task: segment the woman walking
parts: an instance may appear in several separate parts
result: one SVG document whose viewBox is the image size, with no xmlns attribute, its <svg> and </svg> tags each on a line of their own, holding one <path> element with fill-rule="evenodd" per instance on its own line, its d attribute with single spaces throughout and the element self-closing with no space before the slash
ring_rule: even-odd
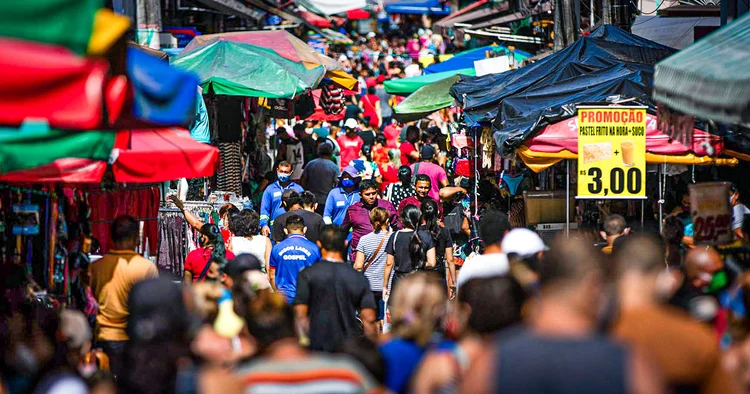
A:
<svg viewBox="0 0 750 394">
<path fill-rule="evenodd" d="M 383 280 L 383 295 L 384 299 L 389 293 L 391 288 L 395 287 L 400 279 L 411 273 L 422 270 L 429 270 L 434 269 L 436 262 L 435 246 L 429 233 L 419 229 L 421 221 L 421 212 L 416 206 L 409 204 L 402 210 L 401 221 L 404 228 L 392 234 L 387 242 L 386 249 L 387 257 Z M 390 285 L 386 283 L 395 269 Z"/>
<path fill-rule="evenodd" d="M 390 184 L 386 189 L 385 194 L 385 199 L 389 201 L 394 207 L 398 207 L 402 200 L 417 194 L 411 182 L 412 175 L 412 171 L 410 167 L 405 165 L 398 168 L 398 181 Z"/>
<path fill-rule="evenodd" d="M 442 279 L 445 285 L 448 290 L 449 298 L 453 298 L 455 294 L 456 273 L 455 266 L 453 259 L 453 241 L 449 230 L 440 224 L 438 219 L 439 213 L 439 208 L 437 203 L 432 199 L 426 198 L 422 203 L 420 207 L 422 218 L 422 226 L 419 228 L 429 233 L 436 248 L 436 264 L 434 270 Z"/>
<path fill-rule="evenodd" d="M 382 322 L 384 315 L 384 304 L 382 295 L 384 282 L 384 271 L 386 263 L 387 255 L 385 251 L 385 244 L 392 233 L 388 230 L 390 217 L 387 211 L 379 207 L 375 207 L 370 213 L 369 218 L 374 230 L 372 233 L 367 234 L 361 238 L 357 246 L 354 267 L 357 271 L 363 272 L 370 284 L 370 288 L 377 304 L 376 318 L 382 329 Z"/>
<path fill-rule="evenodd" d="M 259 216 L 257 212 L 250 210 L 244 210 L 232 217 L 230 228 L 234 235 L 231 240 L 229 247 L 229 251 L 235 255 L 246 254 L 251 254 L 257 258 L 263 265 L 264 272 L 268 265 L 272 244 L 270 238 L 260 234 L 259 220 Z"/>
<path fill-rule="evenodd" d="M 235 255 L 231 252 L 226 250 L 222 235 L 218 226 L 214 224 L 204 224 L 200 230 L 200 239 L 201 247 L 193 251 L 188 254 L 184 266 L 184 276 L 185 282 L 202 282 L 208 280 L 218 280 L 220 274 L 219 269 L 225 265 L 228 260 L 234 259 Z"/>
</svg>

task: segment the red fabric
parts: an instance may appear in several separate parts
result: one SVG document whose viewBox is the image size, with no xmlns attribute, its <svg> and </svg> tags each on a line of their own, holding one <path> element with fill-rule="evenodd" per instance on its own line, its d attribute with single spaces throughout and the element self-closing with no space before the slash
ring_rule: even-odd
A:
<svg viewBox="0 0 750 394">
<path fill-rule="evenodd" d="M 380 170 L 382 177 L 383 181 L 381 185 L 381 192 L 385 192 L 389 184 L 398 182 L 398 169 L 392 166 L 388 165 L 380 166 Z"/>
<path fill-rule="evenodd" d="M 345 115 L 345 111 L 341 111 L 337 114 L 333 115 L 331 114 L 327 114 L 323 109 L 320 104 L 320 98 L 322 93 L 321 89 L 317 89 L 312 91 L 312 95 L 314 100 L 315 106 L 315 112 L 310 116 L 305 119 L 311 121 L 322 121 L 333 122 L 343 120 Z"/>
<path fill-rule="evenodd" d="M 390 149 L 398 149 L 398 139 L 400 136 L 401 129 L 395 124 L 388 124 L 384 130 L 384 134 L 386 138 L 387 142 L 387 147 Z"/>
<path fill-rule="evenodd" d="M 370 15 L 367 11 L 360 9 L 354 9 L 356 10 L 351 10 L 346 12 L 348 21 L 349 20 L 354 20 L 369 19 Z"/>
<path fill-rule="evenodd" d="M 409 165 L 415 161 L 415 160 L 410 157 L 411 153 L 416 151 L 416 150 L 413 144 L 407 141 L 405 141 L 400 144 L 399 148 L 401 153 L 401 165 Z"/>
<path fill-rule="evenodd" d="M 370 116 L 370 125 L 377 130 L 380 126 L 380 121 L 378 117 L 376 108 L 375 106 L 378 101 L 379 103 L 379 96 L 372 94 L 366 94 L 362 99 L 364 110 L 364 116 Z"/>
<path fill-rule="evenodd" d="M 11 172 L 0 176 L 0 180 L 9 182 L 20 183 L 54 183 L 58 182 L 67 183 L 83 183 L 100 182 L 107 168 L 107 163 L 103 161 L 98 161 L 89 159 L 71 158 L 63 158 L 46 165 L 27 170 Z"/>
<path fill-rule="evenodd" d="M 364 144 L 362 138 L 356 135 L 350 139 L 347 135 L 343 135 L 337 139 L 340 149 L 340 161 L 342 170 L 349 165 L 351 161 L 356 159 L 359 157 L 361 148 Z"/>
<path fill-rule="evenodd" d="M 26 118 L 39 118 L 46 119 L 51 128 L 76 129 L 95 129 L 102 126 L 104 88 L 109 67 L 106 61 L 81 57 L 62 47 L 8 38 L 0 38 L 0 67 L 3 71 L 0 75 L 0 123 L 11 126 L 19 126 Z"/>
<path fill-rule="evenodd" d="M 171 128 L 129 131 L 130 139 L 127 149 L 120 151 L 112 168 L 117 182 L 150 183 L 158 183 L 183 178 L 189 179 L 202 177 L 213 176 L 215 169 L 215 165 L 218 160 L 218 149 L 210 145 L 198 142 L 192 139 L 186 130 Z"/>
<path fill-rule="evenodd" d="M 333 23 L 327 19 L 309 11 L 305 10 L 300 12 L 300 16 L 308 22 L 315 26 L 319 28 L 329 28 L 333 27 Z"/>
<path fill-rule="evenodd" d="M 721 154 L 725 148 L 721 138 L 710 134 L 702 130 L 694 129 L 692 142 L 689 147 L 671 139 L 665 134 L 657 129 L 657 119 L 655 115 L 647 114 L 646 127 L 646 150 L 651 153 L 665 155 L 680 155 L 691 153 L 701 156 L 709 155 L 704 145 L 708 143 L 713 147 L 714 155 Z M 533 151 L 555 153 L 564 149 L 577 154 L 578 142 L 577 136 L 578 130 L 578 121 L 576 116 L 567 120 L 550 125 L 524 143 Z"/>
<path fill-rule="evenodd" d="M 121 215 L 129 215 L 139 220 L 144 220 L 144 237 L 141 241 L 145 247 L 146 238 L 149 244 L 149 249 L 153 256 L 157 251 L 158 243 L 158 212 L 160 201 L 160 192 L 158 187 L 146 188 L 148 189 L 130 190 L 125 190 L 113 192 L 92 192 L 87 196 L 91 213 L 90 218 L 93 236 L 99 240 L 104 254 L 114 246 L 111 239 L 111 230 L 112 220 Z"/>
<path fill-rule="evenodd" d="M 184 265 L 184 272 L 191 272 L 193 282 L 197 282 L 198 279 L 208 263 L 211 257 L 212 249 L 202 247 L 193 251 L 188 254 Z M 227 250 L 226 255 L 227 260 L 231 260 L 235 258 L 235 256 L 232 252 Z M 205 277 L 201 280 L 205 282 Z"/>
</svg>

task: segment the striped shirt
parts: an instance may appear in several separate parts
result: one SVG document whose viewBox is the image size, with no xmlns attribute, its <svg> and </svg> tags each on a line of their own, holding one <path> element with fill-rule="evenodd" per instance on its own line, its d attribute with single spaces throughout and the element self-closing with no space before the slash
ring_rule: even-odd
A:
<svg viewBox="0 0 750 394">
<path fill-rule="evenodd" d="M 384 270 L 386 263 L 386 243 L 391 233 L 382 230 L 378 232 L 372 232 L 363 236 L 358 243 L 356 250 L 363 253 L 365 257 L 365 264 L 369 261 L 381 243 L 382 239 L 382 244 L 374 260 L 364 273 L 370 284 L 371 291 L 376 292 L 381 292 L 383 287 Z"/>
<path fill-rule="evenodd" d="M 344 356 L 316 354 L 304 359 L 286 360 L 272 360 L 261 358 L 239 367 L 237 373 L 243 385 L 245 394 L 317 394 L 321 393 L 332 394 L 359 394 L 378 393 L 382 392 L 371 375 L 358 364 Z"/>
</svg>

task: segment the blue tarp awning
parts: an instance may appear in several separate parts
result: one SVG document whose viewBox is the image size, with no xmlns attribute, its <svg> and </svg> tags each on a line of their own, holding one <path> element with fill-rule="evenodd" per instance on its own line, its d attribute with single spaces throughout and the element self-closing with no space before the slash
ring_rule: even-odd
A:
<svg viewBox="0 0 750 394">
<path fill-rule="evenodd" d="M 399 1 L 385 5 L 385 12 L 392 14 L 419 14 L 440 15 L 444 16 L 450 14 L 450 8 L 446 3 L 442 3 L 438 0 L 426 0 L 424 1 Z"/>
<path fill-rule="evenodd" d="M 463 52 L 443 62 L 431 65 L 424 69 L 424 73 L 428 74 L 465 69 L 474 67 L 474 61 L 485 59 L 485 51 L 491 50 L 494 51 L 502 51 L 508 53 L 509 51 L 506 47 L 497 45 L 495 46 L 486 46 Z M 523 51 L 515 50 L 514 53 L 515 60 L 519 63 L 525 59 L 531 57 L 532 55 Z"/>
</svg>

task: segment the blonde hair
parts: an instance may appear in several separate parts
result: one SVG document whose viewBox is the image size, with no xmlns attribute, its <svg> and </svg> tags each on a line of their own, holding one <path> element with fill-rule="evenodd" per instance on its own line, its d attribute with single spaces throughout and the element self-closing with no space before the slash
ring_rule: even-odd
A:
<svg viewBox="0 0 750 394">
<path fill-rule="evenodd" d="M 377 232 L 378 231 L 388 227 L 389 220 L 389 215 L 386 209 L 380 207 L 376 207 L 370 211 L 369 218 L 370 222 L 373 226 L 373 230 Z"/>
<path fill-rule="evenodd" d="M 389 301 L 392 325 L 392 334 L 397 337 L 414 341 L 421 346 L 426 345 L 444 315 L 447 301 L 447 296 L 445 286 L 437 275 L 425 272 L 418 272 L 405 277 L 398 282 Z"/>
<path fill-rule="evenodd" d="M 401 166 L 401 154 L 399 149 L 393 149 L 388 151 L 389 163 L 397 169 Z"/>
<path fill-rule="evenodd" d="M 205 322 L 213 322 L 218 314 L 218 300 L 223 296 L 223 287 L 217 282 L 199 282 L 192 285 L 191 289 L 193 297 L 194 306 L 196 314 Z"/>
</svg>

